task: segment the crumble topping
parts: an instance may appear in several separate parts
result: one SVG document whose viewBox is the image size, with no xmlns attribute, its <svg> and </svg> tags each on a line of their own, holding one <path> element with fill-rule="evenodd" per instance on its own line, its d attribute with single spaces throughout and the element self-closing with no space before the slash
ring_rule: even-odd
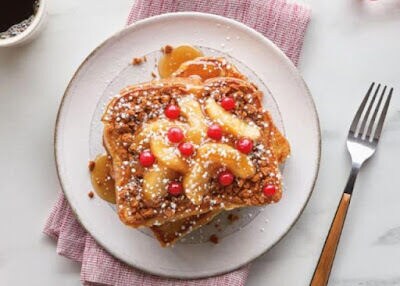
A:
<svg viewBox="0 0 400 286">
<path fill-rule="evenodd" d="M 155 120 L 165 119 L 164 110 L 168 104 L 177 104 L 178 99 L 187 94 L 190 88 L 187 84 L 177 85 L 169 85 L 162 82 L 156 85 L 148 86 L 141 85 L 136 88 L 123 90 L 122 96 L 115 98 L 111 106 L 105 115 L 104 120 L 109 123 L 108 132 L 115 138 L 114 142 L 122 163 L 118 167 L 124 176 L 119 182 L 118 195 L 118 207 L 127 221 L 143 222 L 148 219 L 160 217 L 167 220 L 178 214 L 202 211 L 203 212 L 225 207 L 227 202 L 234 205 L 259 205 L 279 200 L 281 194 L 279 191 L 274 197 L 265 197 L 260 191 L 265 183 L 280 186 L 280 176 L 276 176 L 275 171 L 278 167 L 278 163 L 270 149 L 274 133 L 269 123 L 271 117 L 260 107 L 261 95 L 254 86 L 241 86 L 234 81 L 224 80 L 212 80 L 207 82 L 198 101 L 203 106 L 205 99 L 211 96 L 217 103 L 224 97 L 229 96 L 235 99 L 237 106 L 232 112 L 238 118 L 261 128 L 262 132 L 261 138 L 256 144 L 252 153 L 248 154 L 248 160 L 257 167 L 255 175 L 249 179 L 241 179 L 236 177 L 232 185 L 221 188 L 214 177 L 206 184 L 210 192 L 204 196 L 201 205 L 194 205 L 183 195 L 176 197 L 167 195 L 161 199 L 154 197 L 152 201 L 146 201 L 143 196 L 142 188 L 144 169 L 138 162 L 139 152 L 148 148 L 149 138 L 155 135 L 155 132 L 151 132 L 149 137 L 141 143 L 136 150 L 128 147 L 132 145 L 134 138 L 145 124 L 149 124 Z M 234 147 L 235 137 L 230 134 L 224 134 L 222 142 Z M 211 149 L 204 155 L 207 157 L 218 151 Z M 166 130 L 158 132 L 166 141 Z M 177 119 L 183 123 L 187 123 L 187 119 L 181 116 Z M 214 141 L 206 137 L 201 144 Z M 206 124 L 211 124 L 211 120 L 207 119 Z M 197 97 L 192 92 L 191 97 Z M 160 209 L 158 213 L 153 210 Z M 203 176 L 208 176 L 206 171 Z M 222 157 L 227 156 L 223 152 Z"/>
<path fill-rule="evenodd" d="M 206 58 L 199 58 L 196 62 L 199 73 L 190 75 L 190 69 L 181 69 L 174 74 L 173 81 L 159 80 L 124 88 L 110 103 L 103 117 L 105 146 L 108 152 L 112 154 L 117 194 L 117 206 L 121 220 L 131 226 L 150 225 L 159 225 L 189 217 L 194 214 L 202 215 L 209 211 L 246 206 L 263 205 L 278 201 L 281 196 L 281 176 L 277 165 L 287 157 L 288 150 L 281 152 L 278 141 L 286 143 L 272 122 L 270 116 L 261 106 L 262 94 L 253 84 L 239 79 L 247 79 L 224 59 Z M 239 120 L 261 131 L 261 137 L 254 141 L 251 152 L 244 157 L 243 162 L 254 167 L 254 174 L 245 179 L 235 175 L 228 185 L 221 185 L 217 175 L 226 171 L 226 165 L 215 166 L 208 158 L 215 157 L 225 160 L 240 161 L 243 156 L 237 154 L 231 155 L 227 150 L 234 149 L 238 139 L 233 133 L 224 129 L 218 145 L 226 145 L 226 148 L 216 148 L 214 140 L 208 137 L 205 131 L 200 128 L 185 128 L 192 125 L 191 119 L 183 115 L 173 120 L 166 118 L 164 111 L 168 105 L 179 105 L 182 97 L 190 97 L 199 103 L 204 117 L 202 121 L 208 129 L 214 123 L 224 125 L 222 118 L 210 118 L 205 109 L 207 99 L 211 98 L 218 104 L 226 97 L 233 98 L 236 104 L 235 108 L 230 111 L 233 120 Z M 158 126 L 161 121 L 171 121 L 182 129 L 185 137 L 196 131 L 202 139 L 193 143 L 194 154 L 183 158 L 177 147 L 168 140 L 168 128 L 150 128 L 155 122 Z M 186 184 L 184 189 L 207 190 L 202 197 L 201 203 L 197 203 L 185 193 L 167 191 L 165 187 L 173 181 L 185 185 L 186 167 L 193 167 L 194 158 L 202 160 L 200 166 L 204 167 L 199 176 L 200 180 L 197 185 L 191 183 Z M 156 137 L 163 148 L 168 151 L 161 156 L 157 155 L 154 165 L 145 166 L 141 164 L 140 156 L 143 151 L 154 149 L 150 145 L 154 143 Z M 170 172 L 164 177 L 146 187 L 149 173 L 161 173 Z M 181 165 L 179 170 L 171 170 L 177 163 L 161 159 L 178 157 Z M 172 47 L 168 45 L 162 49 L 165 54 L 172 52 Z M 176 231 L 175 236 L 185 232 L 189 227 L 185 227 Z M 274 193 L 264 189 L 266 185 L 276 189 Z M 208 149 L 203 153 L 200 149 L 206 145 Z M 142 140 L 136 140 L 144 133 Z"/>
</svg>

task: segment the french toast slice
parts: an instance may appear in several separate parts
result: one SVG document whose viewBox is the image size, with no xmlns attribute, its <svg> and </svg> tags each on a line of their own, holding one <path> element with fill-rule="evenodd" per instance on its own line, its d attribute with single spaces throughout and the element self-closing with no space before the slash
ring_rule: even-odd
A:
<svg viewBox="0 0 400 286">
<path fill-rule="evenodd" d="M 175 221 L 167 222 L 159 226 L 154 225 L 150 227 L 154 234 L 156 238 L 160 243 L 163 247 L 172 245 L 180 239 L 195 230 L 210 222 L 224 210 L 217 210 L 204 213 L 200 215 L 195 215 L 190 217 Z M 274 133 L 276 137 L 273 141 L 275 143 L 271 145 L 271 151 L 273 152 L 279 163 L 283 163 L 289 154 L 289 149 L 282 146 L 282 142 L 284 146 L 286 143 L 281 141 L 282 137 L 281 133 L 276 129 Z"/>
<path fill-rule="evenodd" d="M 209 212 L 196 215 L 185 218 L 177 221 L 173 221 L 167 222 L 159 226 L 152 226 L 151 228 L 156 238 L 160 243 L 163 247 L 172 245 L 173 244 L 186 235 L 212 221 L 216 216 L 222 212 L 222 210 L 215 210 Z"/>
<path fill-rule="evenodd" d="M 218 210 L 216 211 L 211 211 L 200 215 L 196 215 L 180 220 L 168 222 L 160 226 L 154 226 L 150 227 L 157 239 L 163 247 L 171 245 L 194 230 L 212 221 L 223 210 Z M 222 58 L 201 57 L 194 60 L 185 62 L 180 67 L 172 76 L 177 77 L 201 76 L 202 80 L 212 78 L 224 76 L 246 79 L 235 67 L 230 65 Z M 275 130 L 274 134 L 276 137 L 271 146 L 271 150 L 275 155 L 279 163 L 283 162 L 289 154 L 289 149 L 285 147 L 285 140 L 279 131 Z"/>
<path fill-rule="evenodd" d="M 282 160 L 289 152 L 289 146 L 286 140 L 276 128 L 267 112 L 261 111 L 261 94 L 255 86 L 243 79 L 217 77 L 199 81 L 190 76 L 183 79 L 170 79 L 133 86 L 123 90 L 120 95 L 111 101 L 103 117 L 104 128 L 104 145 L 113 159 L 114 175 L 116 182 L 117 203 L 119 216 L 123 222 L 134 227 L 145 226 L 150 226 L 201 214 L 214 210 L 220 210 L 253 205 L 261 205 L 278 201 L 281 196 L 281 179 L 278 167 L 278 157 L 271 150 L 273 145 L 282 151 L 278 154 Z M 208 120 L 212 122 L 213 113 L 204 111 L 204 100 L 210 98 L 217 102 L 224 96 L 231 96 L 235 98 L 238 107 L 231 113 L 247 124 L 258 127 L 260 131 L 260 137 L 255 140 L 255 151 L 249 155 L 249 159 L 254 166 L 255 171 L 251 177 L 244 179 L 237 178 L 231 186 L 221 188 L 212 175 L 200 202 L 191 200 L 185 195 L 176 197 L 165 194 L 152 200 L 145 200 L 143 194 L 143 177 L 147 170 L 138 164 L 138 157 L 141 151 L 147 147 L 145 142 L 139 147 L 133 150 L 129 148 L 140 132 L 142 125 L 162 117 L 165 106 L 169 104 L 177 104 L 178 99 L 188 96 L 192 97 L 202 104 L 203 111 Z M 264 195 L 262 189 L 265 184 L 273 185 L 277 191 L 271 196 Z M 235 137 L 231 134 L 227 133 L 224 144 L 233 148 Z M 228 123 L 226 131 L 232 130 Z M 206 137 L 204 144 L 210 141 Z M 223 163 L 221 167 L 227 167 Z M 180 174 L 182 177 L 187 174 Z"/>
</svg>

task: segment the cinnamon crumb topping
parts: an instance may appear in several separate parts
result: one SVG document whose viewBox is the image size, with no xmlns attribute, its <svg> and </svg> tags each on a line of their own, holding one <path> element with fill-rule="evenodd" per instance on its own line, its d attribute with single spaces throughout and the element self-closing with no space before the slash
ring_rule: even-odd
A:
<svg viewBox="0 0 400 286">
<path fill-rule="evenodd" d="M 132 64 L 133 65 L 139 65 L 143 62 L 143 58 L 139 58 L 135 57 L 134 59 L 133 57 Z"/>
<path fill-rule="evenodd" d="M 94 196 L 94 193 L 95 192 L 91 191 L 88 193 L 88 196 L 91 200 Z"/>
<path fill-rule="evenodd" d="M 215 244 L 218 244 L 219 243 L 219 239 L 217 235 L 213 234 L 212 234 L 209 239 L 209 241 Z"/>
<path fill-rule="evenodd" d="M 93 161 L 89 161 L 88 166 L 90 172 L 92 172 L 94 170 L 95 166 L 95 162 Z"/>
<path fill-rule="evenodd" d="M 163 53 L 165 54 L 169 54 L 173 51 L 173 47 L 170 45 L 166 45 L 166 46 L 162 48 Z"/>
<path fill-rule="evenodd" d="M 244 179 L 236 178 L 231 185 L 221 188 L 216 179 L 211 177 L 207 183 L 209 191 L 200 205 L 194 205 L 185 195 L 173 196 L 166 193 L 159 196 L 155 194 L 148 199 L 144 199 L 143 182 L 143 176 L 147 170 L 138 163 L 139 154 L 144 150 L 149 148 L 149 139 L 156 133 L 151 129 L 142 141 L 136 139 L 142 130 L 157 120 L 162 122 L 166 105 L 177 105 L 179 100 L 188 94 L 192 85 L 181 83 L 171 83 L 167 81 L 155 81 L 124 89 L 105 113 L 104 118 L 110 142 L 114 143 L 114 151 L 120 155 L 122 160 L 115 168 L 124 178 L 124 182 L 117 186 L 117 199 L 120 218 L 125 222 L 135 226 L 142 225 L 153 220 L 164 222 L 180 216 L 184 217 L 193 214 L 222 209 L 231 205 L 239 206 L 262 205 L 278 201 L 281 195 L 281 179 L 277 169 L 279 163 L 282 159 L 276 160 L 274 149 L 274 124 L 268 124 L 271 120 L 269 114 L 262 110 L 260 104 L 262 95 L 255 86 L 231 78 L 211 79 L 197 91 L 198 101 L 202 107 L 206 98 L 212 98 L 217 102 L 226 97 L 233 97 L 237 104 L 235 109 L 231 111 L 234 116 L 251 125 L 258 126 L 262 132 L 261 139 L 256 142 L 252 153 L 248 155 L 248 161 L 254 165 L 256 172 L 254 176 Z M 266 196 L 261 192 L 264 184 L 273 184 L 279 191 L 273 196 Z M 230 134 L 225 134 L 221 142 L 234 148 L 236 138 Z M 162 144 L 168 145 L 166 130 L 160 129 L 159 134 Z M 187 118 L 183 117 L 176 121 L 183 125 L 187 124 Z M 238 219 L 238 215 L 231 215 L 227 218 L 232 222 Z M 154 166 L 154 172 L 160 172 L 157 160 Z M 203 135 L 203 144 L 212 141 Z M 208 125 L 213 122 L 207 117 L 204 124 Z M 212 155 L 217 151 L 211 148 L 208 155 Z M 163 186 L 169 182 L 160 181 L 158 186 Z M 226 153 L 220 155 L 226 158 Z M 163 51 L 167 54 L 166 46 Z M 187 158 L 183 164 L 188 163 Z M 161 187 L 161 192 L 166 189 Z M 183 179 L 179 176 L 178 181 Z"/>
</svg>

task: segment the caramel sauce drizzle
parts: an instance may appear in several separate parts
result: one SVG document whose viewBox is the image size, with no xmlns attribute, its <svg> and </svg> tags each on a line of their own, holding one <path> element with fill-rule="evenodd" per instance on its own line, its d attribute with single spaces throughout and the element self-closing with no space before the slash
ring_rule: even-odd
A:
<svg viewBox="0 0 400 286">
<path fill-rule="evenodd" d="M 199 50 L 189 45 L 183 45 L 172 49 L 172 51 L 168 51 L 168 54 L 164 49 L 164 55 L 160 59 L 158 64 L 158 68 L 159 74 L 161 78 L 166 78 L 168 77 L 179 68 L 181 64 L 187 61 L 195 59 L 195 58 L 203 56 L 203 53 Z"/>
<path fill-rule="evenodd" d="M 98 196 L 102 199 L 114 204 L 116 203 L 115 182 L 111 175 L 112 167 L 112 163 L 108 155 L 107 154 L 96 156 L 94 168 L 91 172 L 91 179 L 94 190 Z"/>
</svg>

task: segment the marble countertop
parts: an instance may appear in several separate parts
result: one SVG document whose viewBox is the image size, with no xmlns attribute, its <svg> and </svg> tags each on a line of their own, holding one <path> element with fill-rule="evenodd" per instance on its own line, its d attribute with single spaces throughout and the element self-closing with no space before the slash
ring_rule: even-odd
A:
<svg viewBox="0 0 400 286">
<path fill-rule="evenodd" d="M 320 173 L 312 198 L 296 225 L 278 245 L 253 263 L 247 285 L 307 285 L 311 278 L 350 168 L 350 162 L 345 147 L 346 133 L 354 113 L 372 80 L 392 85 L 395 91 L 378 152 L 360 173 L 331 276 L 330 285 L 400 285 L 400 178 L 396 161 L 400 155 L 400 81 L 400 2 L 393 0 L 338 0 L 334 1 L 302 0 L 313 9 L 312 20 L 307 33 L 299 68 L 311 90 L 320 116 L 322 131 L 322 159 Z M 79 265 L 55 254 L 55 243 L 42 234 L 42 227 L 56 196 L 58 185 L 53 155 L 53 132 L 57 109 L 64 90 L 74 71 L 89 52 L 103 40 L 124 25 L 132 0 L 71 1 L 49 0 L 49 17 L 45 29 L 35 41 L 19 48 L 0 50 L 0 153 L 2 160 L 0 167 L 1 180 L 0 223 L 3 230 L 0 236 L 0 285 L 79 285 Z"/>
</svg>

